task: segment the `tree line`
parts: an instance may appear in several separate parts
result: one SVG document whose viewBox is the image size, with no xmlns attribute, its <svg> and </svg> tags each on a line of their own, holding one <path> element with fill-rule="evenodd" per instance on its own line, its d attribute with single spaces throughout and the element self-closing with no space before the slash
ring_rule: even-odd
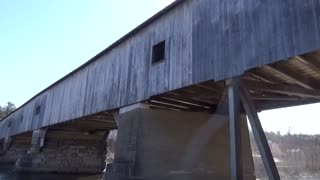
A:
<svg viewBox="0 0 320 180">
<path fill-rule="evenodd" d="M 266 132 L 266 134 L 270 148 L 275 159 L 280 175 L 285 179 L 292 177 L 296 178 L 303 175 L 306 176 L 311 176 L 320 174 L 320 135 L 291 134 L 289 129 L 288 134 L 282 135 L 280 133 Z M 251 133 L 251 141 L 252 149 L 254 156 L 255 165 L 256 173 L 259 179 L 264 179 L 265 175 L 264 168 L 257 146 Z"/>
<path fill-rule="evenodd" d="M 0 120 L 7 116 L 8 115 L 17 108 L 16 107 L 14 104 L 15 103 L 9 102 L 6 103 L 6 104 L 2 106 L 0 104 Z"/>
</svg>

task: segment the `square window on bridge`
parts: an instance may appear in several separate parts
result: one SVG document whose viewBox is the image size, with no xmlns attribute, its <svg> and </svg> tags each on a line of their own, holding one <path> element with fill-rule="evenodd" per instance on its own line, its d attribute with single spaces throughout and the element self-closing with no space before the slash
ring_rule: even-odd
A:
<svg viewBox="0 0 320 180">
<path fill-rule="evenodd" d="M 163 41 L 153 46 L 152 51 L 152 65 L 157 64 L 155 63 L 163 62 L 165 59 L 165 48 L 166 44 L 165 41 Z"/>
<path fill-rule="evenodd" d="M 41 114 L 40 113 L 40 111 L 41 107 L 39 106 L 37 106 L 35 110 L 35 115 Z"/>
</svg>

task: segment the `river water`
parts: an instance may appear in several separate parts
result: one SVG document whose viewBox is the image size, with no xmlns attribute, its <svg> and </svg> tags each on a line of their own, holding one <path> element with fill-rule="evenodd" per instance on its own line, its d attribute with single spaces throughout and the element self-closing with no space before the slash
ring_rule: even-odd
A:
<svg viewBox="0 0 320 180">
<path fill-rule="evenodd" d="M 82 174 L 84 175 L 66 174 L 53 174 L 33 173 L 18 173 L 12 172 L 12 166 L 8 165 L 1 165 L 0 168 L 0 180 L 100 180 L 102 176 L 103 175 L 88 175 Z"/>
</svg>

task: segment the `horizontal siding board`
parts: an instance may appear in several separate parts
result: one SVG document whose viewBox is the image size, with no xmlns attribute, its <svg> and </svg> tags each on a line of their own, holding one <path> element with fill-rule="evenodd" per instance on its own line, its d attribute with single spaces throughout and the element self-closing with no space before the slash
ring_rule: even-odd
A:
<svg viewBox="0 0 320 180">
<path fill-rule="evenodd" d="M 109 50 L 98 56 L 96 60 L 89 63 L 62 80 L 39 95 L 0 122 L 0 138 L 51 125 L 88 115 L 106 110 L 114 109 L 145 100 L 154 95 L 209 80 L 221 80 L 238 75 L 249 69 L 293 56 L 312 51 L 320 48 L 320 2 L 316 0 L 305 1 L 299 0 L 276 1 L 254 0 L 186 0 L 147 25 Z M 166 48 L 165 61 L 151 66 L 152 46 L 164 40 L 166 41 Z M 40 115 L 34 115 L 35 108 L 40 104 L 42 108 Z M 19 120 L 23 114 L 23 122 Z M 8 127 L 9 122 L 13 123 Z"/>
</svg>

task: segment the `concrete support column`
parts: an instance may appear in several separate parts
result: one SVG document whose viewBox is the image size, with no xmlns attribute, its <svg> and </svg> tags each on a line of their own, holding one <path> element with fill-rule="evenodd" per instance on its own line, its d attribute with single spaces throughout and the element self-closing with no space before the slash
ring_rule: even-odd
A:
<svg viewBox="0 0 320 180">
<path fill-rule="evenodd" d="M 220 179 L 230 179 L 230 162 L 229 123 L 228 116 L 214 115 L 199 113 L 179 112 L 163 110 L 157 110 L 142 108 L 127 108 L 131 110 L 119 114 L 118 121 L 118 133 L 116 145 L 115 158 L 111 167 L 105 173 L 104 180 L 125 180 L 134 178 L 143 179 L 168 180 L 166 179 L 185 180 L 199 179 L 203 180 Z M 241 132 L 242 140 L 241 144 L 243 161 L 242 160 L 244 179 L 249 180 L 255 179 L 254 170 L 246 118 L 243 114 L 241 117 Z"/>
<path fill-rule="evenodd" d="M 47 133 L 47 128 L 41 128 L 43 129 L 35 130 L 33 131 L 31 143 L 30 152 L 33 153 L 40 152 L 41 150 L 44 146 L 46 133 Z"/>
<path fill-rule="evenodd" d="M 43 129 L 34 130 L 32 133 L 31 141 L 31 145 L 28 151 L 15 162 L 15 168 L 17 171 L 21 171 L 33 167 L 33 160 L 40 152 L 44 144 L 47 128 L 41 128 Z"/>
<path fill-rule="evenodd" d="M 115 113 L 115 118 L 119 129 L 121 127 L 121 136 L 119 139 L 119 131 L 118 129 L 117 135 L 117 139 L 115 149 L 116 154 L 114 155 L 114 159 L 112 164 L 108 164 L 105 175 L 104 174 L 104 179 L 116 180 L 125 179 L 126 177 L 130 177 L 134 175 L 134 167 L 136 159 L 136 152 L 138 131 L 139 125 L 134 121 L 128 121 L 129 125 L 122 119 L 123 115 L 129 112 L 138 110 L 143 109 L 148 109 L 149 107 L 147 104 L 138 103 L 133 105 L 125 107 L 120 109 L 119 112 Z M 120 148 L 116 147 L 120 144 Z M 117 156 L 120 155 L 122 156 Z"/>
</svg>

